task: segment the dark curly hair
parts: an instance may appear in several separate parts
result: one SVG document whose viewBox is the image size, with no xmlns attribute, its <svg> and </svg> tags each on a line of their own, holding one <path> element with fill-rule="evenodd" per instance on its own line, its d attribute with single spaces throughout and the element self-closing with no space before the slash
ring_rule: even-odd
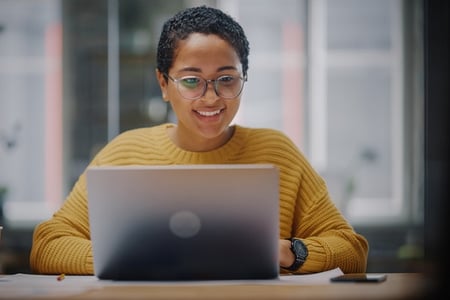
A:
<svg viewBox="0 0 450 300">
<path fill-rule="evenodd" d="M 248 67 L 249 43 L 242 28 L 232 17 L 218 9 L 209 7 L 203 6 L 188 8 L 179 12 L 165 22 L 162 29 L 157 50 L 157 68 L 162 74 L 167 74 L 173 63 L 174 54 L 180 40 L 186 39 L 189 35 L 193 33 L 214 34 L 226 41 L 234 48 L 239 58 L 242 65 L 243 75 L 246 76 Z"/>
</svg>

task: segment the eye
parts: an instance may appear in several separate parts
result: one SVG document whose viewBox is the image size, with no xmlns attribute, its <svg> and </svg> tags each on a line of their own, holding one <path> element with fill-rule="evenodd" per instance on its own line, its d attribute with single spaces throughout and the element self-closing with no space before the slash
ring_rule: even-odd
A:
<svg viewBox="0 0 450 300">
<path fill-rule="evenodd" d="M 180 84 L 184 87 L 190 89 L 194 89 L 198 88 L 201 82 L 201 79 L 197 77 L 193 76 L 189 76 L 191 77 L 184 77 L 179 80 Z"/>
<path fill-rule="evenodd" d="M 232 85 L 236 83 L 238 77 L 236 77 L 229 75 L 224 75 L 226 76 L 222 76 L 218 78 L 217 77 L 217 81 L 222 85 L 226 85 L 224 86 L 231 85 Z"/>
</svg>

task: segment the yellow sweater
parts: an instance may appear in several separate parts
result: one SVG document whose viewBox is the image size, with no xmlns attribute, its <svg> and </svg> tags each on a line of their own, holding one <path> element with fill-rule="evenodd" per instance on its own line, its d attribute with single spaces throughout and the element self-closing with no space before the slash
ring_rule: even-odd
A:
<svg viewBox="0 0 450 300">
<path fill-rule="evenodd" d="M 205 152 L 190 152 L 179 148 L 169 139 L 166 128 L 173 124 L 165 124 L 154 127 L 131 130 L 121 134 L 102 149 L 89 165 L 157 165 L 180 164 L 238 164 L 269 163 L 278 166 L 280 173 L 280 238 L 288 238 L 294 236 L 302 239 L 309 251 L 308 259 L 298 272 L 305 273 L 318 272 L 340 267 L 343 272 L 364 272 L 366 268 L 368 249 L 368 244 L 365 238 L 355 232 L 330 199 L 325 182 L 314 170 L 296 146 L 281 132 L 270 129 L 251 129 L 235 125 L 235 132 L 230 141 L 216 150 Z M 93 274 L 93 261 L 88 216 L 85 172 L 79 178 L 61 208 L 48 220 L 41 223 L 35 228 L 30 258 L 32 272 L 50 274 Z"/>
</svg>

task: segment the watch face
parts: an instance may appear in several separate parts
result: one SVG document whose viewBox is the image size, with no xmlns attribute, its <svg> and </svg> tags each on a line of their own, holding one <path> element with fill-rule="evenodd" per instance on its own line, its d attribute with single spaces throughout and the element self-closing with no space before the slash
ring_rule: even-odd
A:
<svg viewBox="0 0 450 300">
<path fill-rule="evenodd" d="M 306 259 L 308 255 L 308 250 L 307 248 L 301 240 L 293 238 L 292 240 L 291 238 L 291 249 L 295 256 L 295 260 L 293 264 L 289 267 L 286 269 L 290 271 L 295 271 L 299 269 L 302 266 Z"/>
<path fill-rule="evenodd" d="M 306 247 L 301 240 L 295 239 L 293 241 L 293 247 L 297 257 L 303 261 L 307 259 L 306 258 L 308 254 L 307 248 Z"/>
</svg>

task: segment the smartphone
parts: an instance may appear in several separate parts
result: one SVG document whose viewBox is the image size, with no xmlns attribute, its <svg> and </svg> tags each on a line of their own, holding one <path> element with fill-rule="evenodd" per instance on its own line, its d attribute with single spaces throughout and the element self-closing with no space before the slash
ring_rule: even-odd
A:
<svg viewBox="0 0 450 300">
<path fill-rule="evenodd" d="M 329 279 L 333 282 L 382 282 L 386 280 L 387 276 L 386 274 L 375 274 L 355 273 L 348 273 L 350 274 L 345 274 Z"/>
</svg>

